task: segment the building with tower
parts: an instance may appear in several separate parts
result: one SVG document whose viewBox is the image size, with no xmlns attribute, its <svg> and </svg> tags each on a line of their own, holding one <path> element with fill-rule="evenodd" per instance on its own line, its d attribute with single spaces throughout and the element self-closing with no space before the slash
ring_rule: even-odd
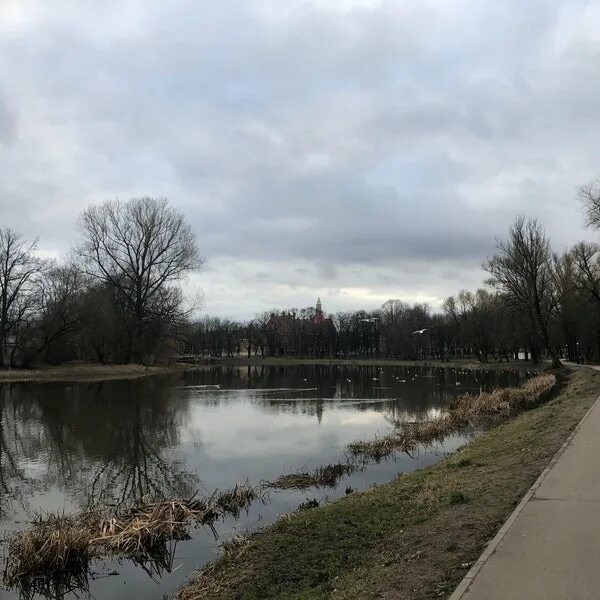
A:
<svg viewBox="0 0 600 600">
<path fill-rule="evenodd" d="M 322 357 L 333 356 L 335 351 L 335 337 L 336 331 L 332 319 L 324 314 L 320 298 L 318 298 L 315 307 L 301 310 L 285 311 L 279 314 L 272 313 L 267 324 L 267 350 L 271 355 L 309 357 Z"/>
</svg>

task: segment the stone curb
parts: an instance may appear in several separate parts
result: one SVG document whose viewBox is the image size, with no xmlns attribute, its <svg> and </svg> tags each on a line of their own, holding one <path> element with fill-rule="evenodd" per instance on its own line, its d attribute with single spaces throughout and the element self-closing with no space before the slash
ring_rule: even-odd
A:
<svg viewBox="0 0 600 600">
<path fill-rule="evenodd" d="M 493 555 L 513 524 L 542 483 L 548 474 L 571 443 L 573 439 L 589 416 L 596 405 L 600 403 L 600 397 L 598 397 L 572 432 L 567 439 L 555 454 L 549 463 L 502 526 L 496 535 L 489 543 L 481 555 L 464 577 L 448 600 L 461 600 L 475 578 L 488 559 Z"/>
</svg>

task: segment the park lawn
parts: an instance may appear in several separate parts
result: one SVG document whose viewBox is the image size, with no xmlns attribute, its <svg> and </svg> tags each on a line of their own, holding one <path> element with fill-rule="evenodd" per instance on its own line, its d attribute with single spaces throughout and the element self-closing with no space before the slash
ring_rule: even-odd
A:
<svg viewBox="0 0 600 600">
<path fill-rule="evenodd" d="M 29 369 L 0 369 L 0 383 L 37 382 L 63 382 L 71 381 L 76 382 L 139 378 L 154 375 L 165 375 L 178 373 L 190 369 L 190 366 L 176 364 L 168 366 L 146 366 L 139 364 L 112 365 L 90 364 L 69 364 L 57 366 L 46 366 Z"/>
<path fill-rule="evenodd" d="M 207 359 L 203 359 L 203 364 L 235 366 L 290 366 L 307 365 L 340 366 L 411 367 L 425 367 L 454 368 L 474 370 L 524 370 L 534 372 L 542 370 L 544 366 L 537 363 L 523 361 L 499 362 L 491 360 L 485 364 L 474 359 L 452 359 L 445 362 L 433 359 L 421 360 L 380 359 L 376 358 L 300 358 L 289 356 L 280 357 L 274 356 L 256 357 L 237 356 L 232 358 L 213 358 L 207 363 Z"/>
</svg>

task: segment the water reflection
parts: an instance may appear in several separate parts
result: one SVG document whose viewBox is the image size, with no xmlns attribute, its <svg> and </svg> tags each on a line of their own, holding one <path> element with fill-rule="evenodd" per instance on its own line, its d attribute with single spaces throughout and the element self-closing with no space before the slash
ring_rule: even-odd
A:
<svg viewBox="0 0 600 600">
<path fill-rule="evenodd" d="M 24 506 L 22 491 L 26 480 L 23 470 L 19 465 L 19 457 L 24 456 L 23 434 L 17 424 L 24 421 L 21 408 L 10 401 L 10 386 L 0 389 L 0 520 L 4 519 L 6 513 L 11 507 L 13 501 L 18 500 Z"/>
<path fill-rule="evenodd" d="M 388 431 L 393 423 L 438 417 L 458 393 L 517 382 L 518 375 L 492 372 L 478 376 L 450 369 L 313 366 L 290 367 L 225 367 L 200 370 L 180 376 L 133 381 L 78 384 L 7 384 L 0 387 L 0 526 L 7 531 L 23 528 L 37 510 L 75 511 L 101 502 L 126 507 L 149 498 L 190 496 L 197 490 L 227 489 L 238 481 L 273 480 L 286 471 L 312 468 L 339 461 L 348 442 Z M 212 536 L 201 530 L 192 532 L 192 541 L 162 549 L 161 555 L 137 567 L 129 562 L 106 562 L 101 573 L 119 572 L 119 576 L 105 578 L 95 574 L 89 586 L 93 598 L 158 598 L 179 586 L 190 572 L 214 556 L 215 544 Z M 321 499 L 343 495 L 346 484 L 356 489 L 392 478 L 395 473 L 430 465 L 465 440 L 455 435 L 439 447 L 418 451 L 414 457 L 403 455 L 349 475 L 333 490 L 288 491 L 272 493 L 270 506 L 255 506 L 238 520 L 221 524 L 218 529 L 225 537 L 238 530 L 275 520 L 278 514 L 293 509 L 309 495 Z M 73 597 L 67 584 L 45 591 L 41 597 Z M 17 592 L 2 591 L 2 597 L 18 598 Z M 153 583 L 148 574 L 160 583 Z"/>
<path fill-rule="evenodd" d="M 186 400 L 173 402 L 170 393 L 173 386 L 164 381 L 150 379 L 143 382 L 116 382 L 74 385 L 46 384 L 42 385 L 14 384 L 2 387 L 0 405 L 0 477 L 4 498 L 15 498 L 15 491 L 28 496 L 34 491 L 30 486 L 46 490 L 56 488 L 66 491 L 80 506 L 109 501 L 119 505 L 131 505 L 147 497 L 153 498 L 174 495 L 190 495 L 199 485 L 198 477 L 176 459 L 165 458 L 164 451 L 178 446 L 188 407 Z"/>
</svg>

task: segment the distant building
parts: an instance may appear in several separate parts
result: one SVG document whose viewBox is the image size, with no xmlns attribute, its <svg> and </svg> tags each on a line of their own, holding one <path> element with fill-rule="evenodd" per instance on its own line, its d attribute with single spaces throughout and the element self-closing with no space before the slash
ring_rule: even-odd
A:
<svg viewBox="0 0 600 600">
<path fill-rule="evenodd" d="M 286 356 L 307 356 L 316 357 L 333 356 L 335 349 L 335 327 L 331 318 L 325 316 L 320 298 L 318 298 L 314 309 L 306 309 L 299 312 L 290 311 L 279 314 L 272 313 L 267 324 L 267 345 L 271 354 Z"/>
</svg>

